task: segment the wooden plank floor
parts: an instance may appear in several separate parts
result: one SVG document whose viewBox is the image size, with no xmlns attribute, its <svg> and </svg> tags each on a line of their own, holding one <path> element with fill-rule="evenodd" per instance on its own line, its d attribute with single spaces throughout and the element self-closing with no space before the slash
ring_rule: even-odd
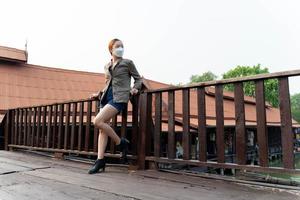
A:
<svg viewBox="0 0 300 200">
<path fill-rule="evenodd" d="M 14 151 L 0 151 L 0 200 L 32 200 L 37 199 L 48 200 L 69 200 L 78 199 L 82 200 L 99 199 L 103 199 L 107 200 L 114 199 L 171 199 L 190 200 L 195 199 L 200 200 L 204 199 L 217 200 L 241 200 L 260 199 L 269 200 L 289 200 L 300 199 L 297 193 L 289 191 L 235 184 L 227 182 L 188 176 L 172 174 L 150 170 L 148 171 L 129 171 L 123 167 L 108 167 L 105 173 L 100 173 L 92 175 L 86 174 L 91 165 L 72 161 L 60 160 L 24 152 Z"/>
</svg>

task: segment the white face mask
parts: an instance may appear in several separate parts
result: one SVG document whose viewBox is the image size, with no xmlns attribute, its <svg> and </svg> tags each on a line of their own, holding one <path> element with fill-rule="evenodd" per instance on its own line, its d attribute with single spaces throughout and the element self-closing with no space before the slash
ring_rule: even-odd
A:
<svg viewBox="0 0 300 200">
<path fill-rule="evenodd" d="M 118 57 L 122 57 L 124 53 L 124 48 L 123 47 L 120 47 L 113 49 L 112 54 Z"/>
</svg>

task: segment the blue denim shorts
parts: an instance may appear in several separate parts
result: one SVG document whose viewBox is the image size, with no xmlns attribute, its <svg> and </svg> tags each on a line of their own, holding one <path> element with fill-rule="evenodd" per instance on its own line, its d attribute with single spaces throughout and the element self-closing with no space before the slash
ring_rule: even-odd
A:
<svg viewBox="0 0 300 200">
<path fill-rule="evenodd" d="M 105 95 L 100 103 L 100 108 L 102 108 L 107 104 L 109 104 L 115 107 L 119 112 L 119 113 L 124 109 L 127 107 L 127 103 L 121 103 L 113 102 L 113 97 L 112 86 L 110 85 L 107 90 L 106 95 Z"/>
</svg>

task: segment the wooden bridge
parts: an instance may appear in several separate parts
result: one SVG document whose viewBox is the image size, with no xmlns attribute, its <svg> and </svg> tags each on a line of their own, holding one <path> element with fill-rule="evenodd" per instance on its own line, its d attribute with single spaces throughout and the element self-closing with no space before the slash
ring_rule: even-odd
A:
<svg viewBox="0 0 300 200">
<path fill-rule="evenodd" d="M 294 148 L 294 126 L 299 126 L 292 120 L 291 113 L 289 86 L 289 77 L 300 75 L 300 70 L 290 71 L 252 76 L 248 77 L 200 83 L 186 86 L 165 88 L 153 90 L 145 90 L 140 94 L 132 97 L 127 109 L 111 121 L 111 125 L 119 135 L 125 136 L 131 141 L 129 158 L 131 167 L 142 170 L 157 168 L 160 163 L 178 164 L 218 169 L 232 169 L 258 172 L 300 174 L 299 170 L 295 169 Z M 99 99 L 82 99 L 74 101 L 58 102 L 53 104 L 14 108 L 7 111 L 1 127 L 4 133 L 3 145 L 5 150 L 28 150 L 40 152 L 51 152 L 55 155 L 75 155 L 82 158 L 92 158 L 97 155 L 97 139 L 99 130 L 93 126 L 93 119 L 99 111 L 97 107 Z M 268 124 L 267 120 L 264 82 L 269 79 L 277 79 L 279 84 L 279 107 L 280 121 L 279 126 L 281 138 L 282 159 L 283 167 L 269 167 Z M 253 125 L 256 131 L 258 160 L 257 165 L 247 163 L 247 126 L 245 118 L 245 98 L 242 84 L 247 82 L 252 82 L 255 86 L 255 103 L 256 121 Z M 223 87 L 228 84 L 234 84 L 234 97 L 235 121 L 233 141 L 235 145 L 232 162 L 226 160 L 224 132 L 224 104 Z M 216 152 L 213 159 L 208 158 L 208 129 L 206 112 L 206 87 L 215 89 L 215 122 Z M 114 145 L 111 141 L 106 152 L 106 157 L 119 159 L 119 154 L 116 150 Z M 191 105 L 191 100 L 195 101 L 197 110 L 196 120 L 197 128 L 191 125 L 192 117 L 190 113 Z M 176 97 L 176 93 L 181 93 L 182 111 L 181 115 L 175 112 Z M 176 156 L 177 151 L 176 146 L 178 141 L 184 151 L 181 159 Z M 180 125 L 183 130 L 179 133 L 174 129 Z M 167 124 L 167 132 L 163 132 L 161 127 Z M 192 144 L 198 146 L 196 150 L 192 149 Z M 166 102 L 165 111 L 161 106 Z M 167 102 L 162 101 L 167 98 Z"/>
</svg>

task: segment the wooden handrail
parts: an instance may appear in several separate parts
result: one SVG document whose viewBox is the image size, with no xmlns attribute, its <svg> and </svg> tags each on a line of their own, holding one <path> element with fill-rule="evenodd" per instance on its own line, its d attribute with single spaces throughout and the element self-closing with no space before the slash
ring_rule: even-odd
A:
<svg viewBox="0 0 300 200">
<path fill-rule="evenodd" d="M 187 88 L 193 88 L 202 87 L 213 86 L 221 84 L 228 84 L 242 82 L 255 81 L 265 79 L 270 79 L 284 77 L 299 76 L 300 74 L 300 70 L 289 70 L 291 71 L 274 72 L 276 73 L 261 74 L 250 76 L 244 77 L 232 78 L 228 79 L 211 81 L 196 83 L 180 86 L 173 86 L 157 89 L 147 89 L 142 92 L 149 93 L 163 92 L 181 90 Z"/>
</svg>

